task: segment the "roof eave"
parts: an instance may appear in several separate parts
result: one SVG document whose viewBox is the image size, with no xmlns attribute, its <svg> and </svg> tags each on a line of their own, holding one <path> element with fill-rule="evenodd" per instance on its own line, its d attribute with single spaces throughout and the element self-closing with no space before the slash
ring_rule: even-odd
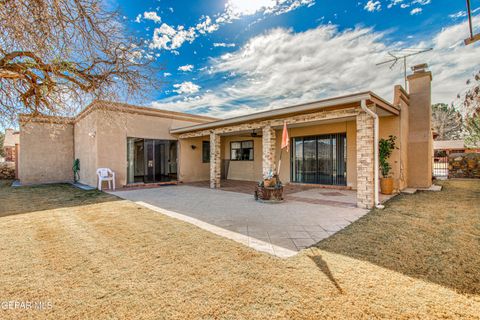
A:
<svg viewBox="0 0 480 320">
<path fill-rule="evenodd" d="M 395 107 L 377 95 L 370 91 L 350 95 L 327 99 L 303 104 L 256 113 L 244 116 L 241 116 L 228 119 L 215 121 L 202 124 L 178 128 L 169 130 L 171 134 L 180 134 L 195 131 L 210 129 L 252 121 L 258 120 L 301 112 L 306 112 L 331 107 L 359 102 L 363 100 L 368 100 L 374 103 L 383 109 L 395 115 L 399 115 L 399 110 Z"/>
</svg>

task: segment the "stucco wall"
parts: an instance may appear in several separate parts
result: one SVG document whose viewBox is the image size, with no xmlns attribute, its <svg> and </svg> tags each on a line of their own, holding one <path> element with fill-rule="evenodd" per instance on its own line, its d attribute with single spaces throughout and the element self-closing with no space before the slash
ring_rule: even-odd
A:
<svg viewBox="0 0 480 320">
<path fill-rule="evenodd" d="M 81 183 L 94 186 L 97 180 L 96 171 L 97 167 L 97 141 L 96 137 L 97 123 L 97 114 L 93 112 L 87 116 L 81 119 L 75 123 L 74 132 L 75 158 L 80 160 L 80 168 L 79 175 Z"/>
<path fill-rule="evenodd" d="M 179 180 L 185 182 L 205 181 L 209 180 L 210 174 L 210 163 L 202 163 L 202 141 L 209 141 L 209 136 L 195 138 L 183 139 L 179 140 L 179 174 L 180 172 Z M 196 147 L 195 149 L 192 149 L 192 145 Z"/>
<path fill-rule="evenodd" d="M 228 179 L 236 180 L 257 181 L 262 180 L 262 137 L 256 137 L 256 138 L 245 136 L 227 136 L 222 138 L 221 145 L 222 143 L 222 159 L 230 160 L 231 152 L 230 143 L 236 141 L 241 141 L 254 140 L 254 161 L 229 161 Z"/>
<path fill-rule="evenodd" d="M 430 187 L 432 183 L 432 171 L 433 141 L 431 127 L 431 72 L 418 72 L 408 77 L 409 85 L 410 104 L 409 111 L 409 124 L 408 161 L 409 165 L 408 176 L 408 186 L 426 188 Z"/>
<path fill-rule="evenodd" d="M 19 178 L 22 184 L 50 183 L 55 182 L 69 182 L 73 180 L 73 173 L 72 169 L 74 149 L 73 148 L 73 125 L 69 124 L 60 124 L 48 123 L 31 122 L 20 124 L 20 143 L 22 147 L 19 164 Z"/>
<path fill-rule="evenodd" d="M 85 146 L 89 150 L 80 152 L 91 152 L 91 148 L 96 147 L 96 167 L 107 167 L 112 169 L 116 174 L 116 182 L 117 186 L 124 186 L 127 182 L 127 137 L 168 140 L 178 140 L 168 132 L 173 128 L 192 125 L 197 123 L 170 118 L 158 117 L 145 115 L 101 110 L 96 110 L 85 117 L 96 117 L 96 122 L 95 137 L 91 143 L 91 147 Z M 95 169 L 88 169 L 92 172 L 85 174 L 88 177 L 93 175 L 96 182 Z M 88 179 L 86 182 L 91 185 L 92 180 Z"/>
<path fill-rule="evenodd" d="M 379 120 L 379 139 L 388 139 L 389 136 L 392 135 L 396 137 L 396 149 L 394 149 L 390 158 L 389 162 L 392 168 L 390 173 L 394 180 L 394 189 L 398 190 L 402 187 L 400 186 L 401 166 L 401 146 L 400 123 L 400 117 L 396 116 L 391 116 L 387 117 L 381 117 Z M 382 178 L 381 171 L 379 171 L 379 177 Z"/>
</svg>

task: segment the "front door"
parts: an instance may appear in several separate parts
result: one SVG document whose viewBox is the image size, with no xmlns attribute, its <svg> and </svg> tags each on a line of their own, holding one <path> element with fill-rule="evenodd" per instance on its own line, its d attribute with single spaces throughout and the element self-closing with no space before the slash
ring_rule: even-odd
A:
<svg viewBox="0 0 480 320">
<path fill-rule="evenodd" d="M 333 185 L 346 185 L 346 133 L 340 133 L 338 134 L 332 134 L 316 136 L 300 137 L 293 138 L 292 149 L 291 182 Z"/>
</svg>

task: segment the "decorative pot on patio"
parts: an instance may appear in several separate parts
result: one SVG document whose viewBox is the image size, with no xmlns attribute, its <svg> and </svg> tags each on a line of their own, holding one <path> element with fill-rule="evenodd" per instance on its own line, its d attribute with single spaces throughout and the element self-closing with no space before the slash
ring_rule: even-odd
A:
<svg viewBox="0 0 480 320">
<path fill-rule="evenodd" d="M 391 177 L 387 177 L 389 178 L 381 178 L 380 181 L 380 185 L 381 193 L 387 195 L 391 195 L 393 192 L 393 178 Z"/>
<path fill-rule="evenodd" d="M 255 200 L 266 202 L 279 202 L 283 201 L 283 186 L 278 187 L 274 186 L 275 187 L 269 187 L 261 186 L 257 185 L 255 191 L 255 195 L 254 193 Z"/>
<path fill-rule="evenodd" d="M 255 200 L 265 202 L 270 202 L 274 203 L 283 201 L 283 185 L 279 179 L 277 175 L 271 175 L 265 177 L 263 181 L 259 182 L 255 189 L 254 196 Z"/>
</svg>

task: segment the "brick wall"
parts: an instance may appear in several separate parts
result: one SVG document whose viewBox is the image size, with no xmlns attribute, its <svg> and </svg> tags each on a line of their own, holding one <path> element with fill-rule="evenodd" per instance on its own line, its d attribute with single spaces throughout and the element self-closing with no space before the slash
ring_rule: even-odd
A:
<svg viewBox="0 0 480 320">
<path fill-rule="evenodd" d="M 262 129 L 263 138 L 262 136 L 262 147 L 263 151 L 262 162 L 262 167 L 263 177 L 267 176 L 270 171 L 274 173 L 276 169 L 275 166 L 275 155 L 276 137 L 275 130 L 270 127 L 271 126 L 267 126 Z"/>
<path fill-rule="evenodd" d="M 220 135 L 214 133 L 210 133 L 210 188 L 219 188 L 221 180 L 221 139 Z"/>
<path fill-rule="evenodd" d="M 360 112 L 357 116 L 356 120 L 357 130 L 357 206 L 363 208 L 372 208 L 374 205 L 374 128 L 374 122 L 373 118 L 364 112 Z"/>
</svg>

